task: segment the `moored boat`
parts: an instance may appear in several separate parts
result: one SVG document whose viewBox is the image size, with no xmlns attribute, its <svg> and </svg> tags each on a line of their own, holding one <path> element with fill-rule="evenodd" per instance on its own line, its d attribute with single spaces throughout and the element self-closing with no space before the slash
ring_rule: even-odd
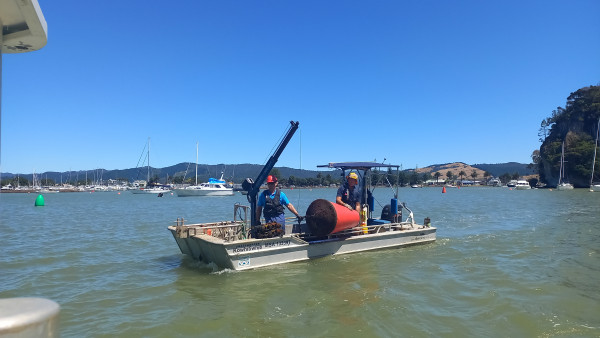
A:
<svg viewBox="0 0 600 338">
<path fill-rule="evenodd" d="M 208 182 L 197 185 L 190 186 L 183 188 L 179 188 L 173 190 L 179 197 L 198 196 L 229 196 L 234 195 L 233 188 L 228 187 L 227 184 L 223 178 L 223 172 L 220 179 L 210 178 Z"/>
<path fill-rule="evenodd" d="M 594 145 L 594 154 L 592 164 L 590 182 L 590 191 L 593 192 L 600 192 L 600 182 L 596 181 L 594 181 L 595 165 L 597 152 L 598 141 L 600 132 L 600 118 L 599 118 L 597 126 L 597 133 Z"/>
<path fill-rule="evenodd" d="M 162 194 L 170 192 L 171 190 L 169 186 L 159 185 L 154 185 L 152 186 L 148 186 L 144 188 L 140 188 L 129 190 L 134 194 Z"/>
<path fill-rule="evenodd" d="M 153 184 L 149 184 L 150 180 L 150 138 L 148 138 L 147 145 L 147 180 L 143 182 L 144 186 L 137 185 L 134 189 L 128 190 L 135 194 L 155 194 L 162 198 L 164 193 L 167 193 L 171 191 L 171 187 L 167 185 Z"/>
<path fill-rule="evenodd" d="M 564 163 L 565 163 L 564 156 L 564 147 L 565 145 L 563 140 L 562 145 L 562 147 L 560 163 L 559 176 L 559 180 L 556 189 L 561 191 L 574 189 L 574 186 L 570 183 L 566 182 L 564 179 L 566 175 L 565 176 L 565 172 Z"/>
<path fill-rule="evenodd" d="M 517 182 L 515 188 L 517 190 L 527 190 L 531 189 L 531 187 L 528 181 L 524 180 L 517 180 Z"/>
</svg>

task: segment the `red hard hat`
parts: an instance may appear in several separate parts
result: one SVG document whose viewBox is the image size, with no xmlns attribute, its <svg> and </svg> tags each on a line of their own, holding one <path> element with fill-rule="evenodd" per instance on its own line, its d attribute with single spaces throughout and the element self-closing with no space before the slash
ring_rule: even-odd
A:
<svg viewBox="0 0 600 338">
<path fill-rule="evenodd" d="M 273 183 L 278 181 L 276 177 L 272 175 L 269 175 L 267 178 L 267 183 Z"/>
</svg>

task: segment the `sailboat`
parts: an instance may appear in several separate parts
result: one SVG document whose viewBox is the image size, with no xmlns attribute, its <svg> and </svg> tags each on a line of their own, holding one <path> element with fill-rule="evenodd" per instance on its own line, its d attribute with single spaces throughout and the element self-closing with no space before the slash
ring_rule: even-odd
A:
<svg viewBox="0 0 600 338">
<path fill-rule="evenodd" d="M 563 181 L 565 175 L 564 162 L 564 140 L 562 144 L 562 149 L 560 166 L 559 177 L 559 181 L 557 186 L 557 190 L 570 190 L 574 188 L 572 184 Z"/>
<path fill-rule="evenodd" d="M 229 188 L 226 183 L 223 179 L 223 171 L 220 178 L 221 179 L 209 178 L 209 182 L 198 185 L 198 179 L 197 175 L 198 171 L 198 142 L 196 148 L 196 177 L 194 185 L 183 188 L 174 189 L 174 191 L 178 197 L 199 196 L 227 196 L 234 195 L 233 188 Z"/>
<path fill-rule="evenodd" d="M 171 191 L 171 189 L 166 186 L 162 185 L 156 185 L 150 186 L 146 185 L 150 182 L 150 164 L 149 166 L 150 158 L 150 138 L 148 138 L 147 149 L 147 179 L 145 187 L 138 187 L 134 189 L 130 190 L 133 194 L 156 194 L 160 196 L 163 194 Z"/>
<path fill-rule="evenodd" d="M 599 117 L 597 128 L 597 133 L 595 143 L 594 151 L 594 155 L 592 163 L 591 175 L 590 182 L 590 191 L 593 192 L 600 192 L 600 182 L 598 182 L 594 183 L 594 175 L 596 158 L 598 142 L 600 129 L 600 119 Z"/>
</svg>

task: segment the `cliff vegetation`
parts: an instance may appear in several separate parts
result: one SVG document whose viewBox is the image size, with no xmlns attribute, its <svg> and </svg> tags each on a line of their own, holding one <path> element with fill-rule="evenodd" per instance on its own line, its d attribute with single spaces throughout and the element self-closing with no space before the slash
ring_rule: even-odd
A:
<svg viewBox="0 0 600 338">
<path fill-rule="evenodd" d="M 538 134 L 542 143 L 539 150 L 533 152 L 532 159 L 538 170 L 541 182 L 545 183 L 550 186 L 556 186 L 559 179 L 560 162 L 563 142 L 564 142 L 564 162 L 565 180 L 577 187 L 588 187 L 590 181 L 594 149 L 600 116 L 600 86 L 588 86 L 571 93 L 567 99 L 565 108 L 559 107 L 552 111 L 552 115 L 542 121 Z"/>
</svg>

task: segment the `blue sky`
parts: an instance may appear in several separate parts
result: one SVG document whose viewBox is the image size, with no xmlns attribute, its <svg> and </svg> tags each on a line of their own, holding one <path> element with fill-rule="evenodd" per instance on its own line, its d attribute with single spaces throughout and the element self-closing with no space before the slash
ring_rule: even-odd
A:
<svg viewBox="0 0 600 338">
<path fill-rule="evenodd" d="M 568 95 L 581 87 L 600 84 L 600 1 L 314 1 L 179 1 L 175 2 L 38 0 L 48 26 L 48 44 L 37 52 L 3 55 L 1 172 L 17 173 L 135 168 L 149 136 L 151 140 L 150 165 L 157 168 L 195 160 L 198 141 L 200 164 L 265 163 L 292 120 L 300 121 L 300 128 L 276 165 L 307 169 L 329 162 L 378 160 L 411 168 L 458 161 L 470 164 L 514 162 L 529 163 L 531 152 L 539 147 L 537 132 L 541 122 L 558 106 L 564 106 Z"/>
</svg>

